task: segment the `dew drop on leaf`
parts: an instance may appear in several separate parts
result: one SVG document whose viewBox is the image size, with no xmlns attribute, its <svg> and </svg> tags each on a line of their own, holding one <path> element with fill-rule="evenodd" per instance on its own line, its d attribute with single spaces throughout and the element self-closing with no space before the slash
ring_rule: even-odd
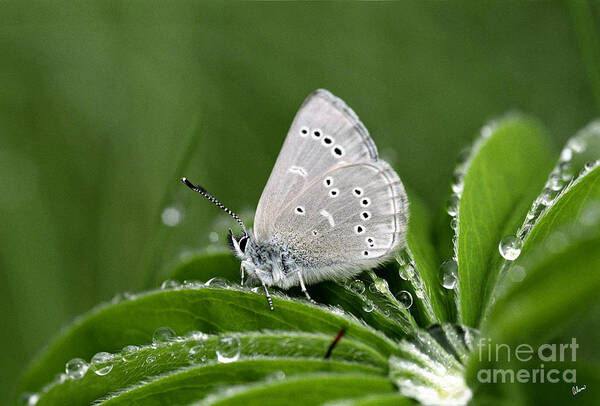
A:
<svg viewBox="0 0 600 406">
<path fill-rule="evenodd" d="M 365 292 L 365 287 L 364 283 L 360 280 L 356 279 L 348 282 L 347 287 L 354 292 L 358 294 L 361 294 Z"/>
<path fill-rule="evenodd" d="M 411 293 L 405 290 L 399 291 L 396 296 L 398 300 L 404 309 L 408 309 L 412 306 L 413 302 L 413 299 Z"/>
<path fill-rule="evenodd" d="M 414 267 L 413 265 L 409 263 L 399 268 L 399 276 L 404 280 L 409 280 L 413 278 L 414 276 Z"/>
<path fill-rule="evenodd" d="M 507 236 L 500 241 L 499 246 L 499 251 L 502 257 L 508 260 L 513 261 L 518 258 L 521 252 L 523 245 L 523 241 L 519 238 L 515 236 Z"/>
<path fill-rule="evenodd" d="M 153 335 L 152 340 L 154 344 L 165 343 L 169 341 L 170 341 L 176 337 L 176 334 L 171 328 L 167 327 L 161 327 L 155 330 Z"/>
<path fill-rule="evenodd" d="M 383 294 L 389 291 L 389 287 L 388 283 L 385 279 L 381 278 L 376 278 L 373 283 L 369 285 L 369 291 L 372 293 L 379 294 Z"/>
<path fill-rule="evenodd" d="M 195 345 L 188 350 L 188 358 L 191 363 L 202 363 L 206 361 L 206 357 L 204 351 L 205 347 L 204 343 L 200 344 Z"/>
<path fill-rule="evenodd" d="M 228 286 L 227 282 L 224 278 L 218 277 L 214 277 L 207 281 L 205 285 L 209 287 L 216 288 L 227 288 Z"/>
<path fill-rule="evenodd" d="M 449 260 L 444 262 L 440 267 L 440 271 L 439 275 L 442 286 L 446 289 L 454 289 L 456 285 L 458 278 L 458 266 L 457 262 L 453 260 Z"/>
<path fill-rule="evenodd" d="M 87 372 L 89 366 L 86 361 L 80 358 L 74 358 L 67 362 L 65 368 L 65 372 L 67 376 L 71 379 L 76 380 L 83 378 Z"/>
<path fill-rule="evenodd" d="M 374 306 L 373 302 L 369 300 L 365 300 L 364 302 L 363 300 L 362 309 L 363 311 L 369 313 L 373 311 L 374 310 Z"/>
<path fill-rule="evenodd" d="M 460 199 L 458 195 L 456 194 L 452 194 L 449 198 L 447 204 L 447 212 L 450 216 L 454 217 L 458 215 Z"/>
<path fill-rule="evenodd" d="M 35 393 L 26 393 L 20 396 L 20 404 L 24 406 L 33 406 L 37 404 L 39 400 L 40 396 L 39 394 Z"/>
<path fill-rule="evenodd" d="M 231 335 L 226 335 L 220 337 L 217 344 L 216 349 L 217 360 L 222 363 L 228 363 L 233 362 L 238 360 L 240 355 L 241 349 L 241 344 L 239 338 L 235 336 Z"/>
<path fill-rule="evenodd" d="M 99 352 L 94 355 L 91 360 L 91 364 L 92 368 L 97 375 L 102 376 L 106 375 L 112 370 L 114 363 L 114 359 L 113 354 L 106 352 Z"/>
<path fill-rule="evenodd" d="M 165 280 L 161 285 L 161 289 L 165 290 L 168 289 L 175 289 L 179 287 L 179 283 L 177 281 L 171 280 Z"/>
<path fill-rule="evenodd" d="M 130 345 L 125 347 L 124 347 L 121 352 L 121 359 L 125 362 L 130 362 L 136 360 L 138 357 L 139 347 L 138 347 L 134 345 Z"/>
</svg>

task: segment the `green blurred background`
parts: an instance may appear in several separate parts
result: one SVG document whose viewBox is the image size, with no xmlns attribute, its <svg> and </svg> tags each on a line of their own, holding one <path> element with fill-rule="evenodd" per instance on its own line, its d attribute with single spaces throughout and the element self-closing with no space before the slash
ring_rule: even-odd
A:
<svg viewBox="0 0 600 406">
<path fill-rule="evenodd" d="M 203 185 L 236 211 L 254 209 L 293 116 L 305 96 L 322 86 L 344 99 L 361 116 L 385 158 L 391 161 L 405 182 L 436 212 L 444 201 L 456 156 L 487 120 L 514 108 L 534 115 L 548 127 L 556 148 L 599 113 L 600 95 L 598 32 L 599 6 L 588 2 L 515 2 L 455 3 L 404 1 L 400 3 L 347 3 L 93 2 L 4 2 L 0 4 L 0 297 L 2 320 L 0 363 L 0 403 L 8 403 L 23 367 L 66 322 L 119 292 L 139 290 L 148 285 L 149 274 L 158 272 L 183 252 L 204 246 L 218 210 L 176 182 L 182 174 Z M 184 222 L 172 229 L 160 224 L 160 214 L 166 205 L 181 208 Z"/>
</svg>

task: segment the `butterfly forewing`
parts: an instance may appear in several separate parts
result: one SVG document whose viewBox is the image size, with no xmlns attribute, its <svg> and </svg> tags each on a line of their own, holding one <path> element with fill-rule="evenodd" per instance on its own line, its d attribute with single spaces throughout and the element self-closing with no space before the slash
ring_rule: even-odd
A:
<svg viewBox="0 0 600 406">
<path fill-rule="evenodd" d="M 279 156 L 258 204 L 254 226 L 255 237 L 259 241 L 268 241 L 275 230 L 275 220 L 281 212 L 284 206 L 299 195 L 306 192 L 308 186 L 315 180 L 334 167 L 339 167 L 359 162 L 375 161 L 377 157 L 377 150 L 366 129 L 352 110 L 342 101 L 327 91 L 320 89 L 309 95 L 299 110 L 291 126 Z"/>
</svg>

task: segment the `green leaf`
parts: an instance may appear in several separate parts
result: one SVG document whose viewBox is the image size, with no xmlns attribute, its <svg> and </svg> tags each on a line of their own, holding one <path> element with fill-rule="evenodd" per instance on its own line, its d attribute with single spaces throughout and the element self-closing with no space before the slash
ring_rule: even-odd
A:
<svg viewBox="0 0 600 406">
<path fill-rule="evenodd" d="M 282 375 L 289 377 L 302 373 L 320 372 L 337 373 L 343 372 L 370 373 L 369 368 L 356 364 L 310 359 L 281 359 L 249 359 L 227 364 L 212 364 L 179 371 L 152 381 L 142 386 L 133 387 L 101 403 L 106 406 L 129 405 L 145 405 L 185 404 L 201 398 L 220 387 L 235 385 L 272 378 L 281 379 Z"/>
<path fill-rule="evenodd" d="M 511 274 L 507 275 L 507 281 L 486 322 L 483 333 L 492 341 L 484 341 L 484 345 L 474 353 L 468 368 L 468 376 L 470 384 L 480 396 L 503 397 L 513 403 L 528 404 L 532 402 L 564 404 L 573 400 L 571 390 L 572 384 L 561 379 L 558 383 L 533 383 L 518 385 L 501 384 L 497 385 L 480 382 L 478 372 L 488 370 L 510 370 L 514 371 L 540 369 L 543 363 L 545 370 L 556 369 L 562 374 L 566 369 L 575 369 L 577 383 L 591 388 L 600 385 L 600 371 L 596 349 L 600 336 L 600 298 L 598 294 L 600 287 L 600 249 L 600 217 L 596 217 L 594 224 L 573 223 L 557 230 L 562 242 L 559 249 L 549 249 L 545 241 L 540 240 L 538 244 L 523 255 L 519 269 L 527 271 L 523 282 L 510 282 Z M 533 359 L 522 362 L 515 358 L 515 350 L 520 343 L 533 347 Z M 556 360 L 540 359 L 538 353 L 540 345 L 555 346 Z M 596 392 L 577 394 L 590 404 L 597 404 L 600 400 Z M 560 346 L 571 344 L 574 338 L 579 348 L 573 354 L 571 346 L 564 352 Z M 496 354 L 498 343 L 505 347 Z M 512 357 L 507 356 L 506 345 L 511 350 Z M 565 354 L 563 360 L 559 359 L 561 352 Z M 544 351 L 545 357 L 551 353 Z"/>
<path fill-rule="evenodd" d="M 344 398 L 396 391 L 393 385 L 388 378 L 369 375 L 351 374 L 309 374 L 275 382 L 265 382 L 257 384 L 230 388 L 208 397 L 200 405 L 239 405 L 246 406 L 270 404 L 303 405 L 319 404 L 327 401 Z"/>
<path fill-rule="evenodd" d="M 520 258 L 514 264 L 518 264 L 532 248 L 537 246 L 548 240 L 553 233 L 571 223 L 593 221 L 600 210 L 600 167 L 597 167 L 588 173 L 580 177 L 560 195 L 552 205 L 544 212 L 531 230 L 524 242 Z"/>
<path fill-rule="evenodd" d="M 331 402 L 324 404 L 327 406 L 390 406 L 416 405 L 415 401 L 411 399 L 395 393 L 388 393 L 384 394 L 369 395 L 362 397 L 358 397 L 350 399 L 345 399 Z"/>
<path fill-rule="evenodd" d="M 134 358 L 130 357 L 125 361 L 123 353 L 115 354 L 112 370 L 106 376 L 98 376 L 90 370 L 84 377 L 78 380 L 67 380 L 43 390 L 38 404 L 88 404 L 111 393 L 125 391 L 136 387 L 139 394 L 146 398 L 164 385 L 160 383 L 148 389 L 143 383 L 149 379 L 153 381 L 158 377 L 171 376 L 184 368 L 187 374 L 168 380 L 172 385 L 174 381 L 183 381 L 182 385 L 171 389 L 183 388 L 190 377 L 215 374 L 224 368 L 215 368 L 218 336 L 204 337 L 192 337 L 180 338 L 174 341 L 151 346 L 144 346 L 137 351 Z M 282 332 L 280 333 L 248 333 L 236 335 L 240 342 L 240 373 L 242 377 L 249 357 L 278 357 L 269 361 L 263 360 L 273 370 L 283 369 L 287 374 L 305 372 L 302 361 L 308 363 L 308 370 L 327 370 L 327 360 L 307 359 L 320 353 L 324 354 L 331 342 L 331 336 Z M 334 365 L 331 369 L 377 374 L 384 374 L 387 369 L 387 360 L 371 348 L 352 339 L 340 341 L 330 356 Z M 201 387 L 206 391 L 216 383 L 205 382 Z M 249 377 L 241 378 L 242 382 L 261 379 L 259 374 L 254 380 Z M 224 370 L 235 373 L 235 366 Z M 302 362 L 294 361 L 290 357 L 300 358 Z M 338 361 L 346 361 L 343 365 Z M 194 371 L 189 373 L 189 367 Z M 204 372 L 205 367 L 210 371 Z"/>
<path fill-rule="evenodd" d="M 449 296 L 442 287 L 438 277 L 439 269 L 438 258 L 433 244 L 431 239 L 432 233 L 432 226 L 430 216 L 428 210 L 415 194 L 408 190 L 409 198 L 409 208 L 410 212 L 409 223 L 407 234 L 407 247 L 415 263 L 428 294 L 427 294 L 433 314 L 426 319 L 421 321 L 422 325 L 426 326 L 434 322 L 440 323 L 452 319 L 453 311 L 453 306 L 449 302 Z M 421 300 L 416 300 L 414 295 L 416 305 L 422 308 L 420 313 L 424 314 L 428 314 L 427 309 L 425 309 Z"/>
<path fill-rule="evenodd" d="M 263 295 L 235 289 L 202 288 L 158 291 L 143 294 L 132 300 L 126 300 L 119 303 L 100 306 L 76 321 L 68 328 L 47 348 L 26 373 L 22 385 L 24 391 L 36 390 L 53 377 L 55 373 L 62 370 L 66 361 L 77 356 L 89 360 L 94 353 L 101 351 L 116 352 L 126 345 L 150 343 L 154 330 L 163 326 L 170 326 L 179 336 L 191 331 L 201 331 L 208 334 L 228 331 L 293 330 L 329 334 L 332 339 L 343 328 L 346 332 L 345 337 L 361 341 L 385 355 L 389 354 L 394 348 L 393 343 L 384 336 L 343 314 L 334 314 L 328 309 L 277 296 L 273 298 L 275 311 L 270 311 Z"/>
<path fill-rule="evenodd" d="M 484 136 L 478 140 L 467 163 L 459 209 L 458 254 L 458 263 L 460 314 L 462 323 L 474 327 L 479 325 L 483 309 L 489 300 L 498 276 L 498 263 L 501 258 L 498 252 L 498 243 L 506 234 L 514 234 L 517 227 L 521 224 L 529 206 L 543 185 L 547 174 L 553 165 L 545 131 L 536 121 L 522 116 L 512 115 L 482 129 Z"/>
</svg>

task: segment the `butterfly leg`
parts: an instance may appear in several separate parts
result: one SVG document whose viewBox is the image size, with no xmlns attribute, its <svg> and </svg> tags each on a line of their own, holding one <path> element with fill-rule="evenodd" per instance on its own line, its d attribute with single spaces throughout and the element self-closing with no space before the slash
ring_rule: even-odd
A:
<svg viewBox="0 0 600 406">
<path fill-rule="evenodd" d="M 244 285 L 244 277 L 245 272 L 243 264 L 240 264 L 240 275 L 241 280 L 240 285 L 242 288 Z"/>
<path fill-rule="evenodd" d="M 272 299 L 264 282 L 261 280 L 262 285 L 264 289 L 267 300 L 268 303 L 271 311 L 275 310 L 274 309 L 272 301 Z"/>
<path fill-rule="evenodd" d="M 310 296 L 307 290 L 302 276 L 301 271 L 298 271 L 298 276 L 302 292 L 304 293 L 307 298 L 311 303 L 316 304 L 316 303 Z"/>
</svg>

